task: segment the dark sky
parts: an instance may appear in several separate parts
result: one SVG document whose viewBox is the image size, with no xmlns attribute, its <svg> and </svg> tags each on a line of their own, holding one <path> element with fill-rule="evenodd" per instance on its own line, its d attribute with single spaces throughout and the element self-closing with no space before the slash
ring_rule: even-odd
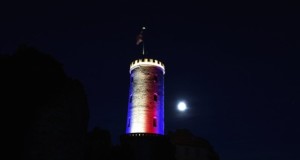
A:
<svg viewBox="0 0 300 160">
<path fill-rule="evenodd" d="M 51 1 L 12 1 L 4 3 L 0 1 L 0 54 L 12 54 L 20 44 L 25 43 L 53 56 L 62 63 L 67 74 L 75 79 L 79 79 L 85 87 L 89 102 L 90 112 L 89 130 L 97 126 L 110 131 L 115 142 L 119 141 L 117 137 L 125 132 L 129 83 L 129 63 L 140 56 L 140 48 L 135 45 L 135 39 L 143 24 L 148 28 L 145 32 L 146 57 L 156 58 L 164 62 L 166 66 L 165 85 L 165 131 L 186 128 L 190 130 L 196 135 L 205 138 L 212 144 L 223 160 L 280 160 L 284 159 L 295 160 L 300 158 L 298 151 L 300 142 L 299 111 L 299 67 L 300 42 L 299 35 L 299 6 L 292 4 L 283 4 L 273 2 L 269 4 L 239 4 L 217 3 L 213 5 L 192 3 L 186 1 L 176 2 L 168 2 L 140 1 L 136 2 L 70 1 L 57 2 Z M 189 109 L 184 113 L 176 112 L 176 103 L 180 100 L 185 100 L 188 104 Z"/>
</svg>

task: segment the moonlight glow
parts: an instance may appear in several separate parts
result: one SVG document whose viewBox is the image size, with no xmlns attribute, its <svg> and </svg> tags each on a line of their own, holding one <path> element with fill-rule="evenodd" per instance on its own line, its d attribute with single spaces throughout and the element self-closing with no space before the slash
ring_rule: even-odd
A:
<svg viewBox="0 0 300 160">
<path fill-rule="evenodd" d="M 179 102 L 177 106 L 177 109 L 180 111 L 184 111 L 188 108 L 187 107 L 185 102 Z"/>
</svg>

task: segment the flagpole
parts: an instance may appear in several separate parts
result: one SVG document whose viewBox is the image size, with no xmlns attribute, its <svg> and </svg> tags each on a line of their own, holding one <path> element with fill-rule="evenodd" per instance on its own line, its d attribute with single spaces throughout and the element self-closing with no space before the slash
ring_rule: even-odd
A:
<svg viewBox="0 0 300 160">
<path fill-rule="evenodd" d="M 145 47 L 143 35 L 143 31 L 147 28 L 146 27 L 142 27 L 142 29 L 138 36 L 137 35 L 137 40 L 136 45 L 139 45 L 141 42 L 143 46 L 142 47 L 142 55 L 145 55 Z"/>
<path fill-rule="evenodd" d="M 143 49 L 142 47 L 143 51 L 142 49 L 142 54 L 145 55 L 145 51 L 144 42 L 143 40 Z"/>
<path fill-rule="evenodd" d="M 145 39 L 143 37 L 143 47 L 142 54 L 145 55 Z M 143 31 L 147 28 L 143 26 L 142 28 L 142 32 L 145 32 Z"/>
</svg>

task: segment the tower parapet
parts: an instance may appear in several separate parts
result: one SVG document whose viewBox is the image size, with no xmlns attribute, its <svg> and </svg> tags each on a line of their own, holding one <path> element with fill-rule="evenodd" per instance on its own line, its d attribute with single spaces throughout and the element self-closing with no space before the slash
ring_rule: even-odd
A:
<svg viewBox="0 0 300 160">
<path fill-rule="evenodd" d="M 165 73 L 165 65 L 161 62 L 157 60 L 153 59 L 143 58 L 145 59 L 140 59 L 133 61 L 130 65 L 130 75 L 132 71 L 133 70 L 138 67 L 143 66 L 155 66 L 160 68 L 163 72 L 164 75 Z"/>
</svg>

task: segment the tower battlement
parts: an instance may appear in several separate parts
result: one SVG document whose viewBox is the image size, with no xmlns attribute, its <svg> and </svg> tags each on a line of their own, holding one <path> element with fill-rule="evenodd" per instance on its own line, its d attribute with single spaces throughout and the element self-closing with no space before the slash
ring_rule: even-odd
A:
<svg viewBox="0 0 300 160">
<path fill-rule="evenodd" d="M 165 67 L 163 63 L 157 60 L 153 59 L 143 58 L 145 59 L 140 59 L 133 61 L 130 65 L 130 74 L 131 72 L 131 71 L 140 66 L 156 66 L 160 68 L 162 68 L 160 69 L 164 72 L 162 73 L 165 74 Z"/>
</svg>

